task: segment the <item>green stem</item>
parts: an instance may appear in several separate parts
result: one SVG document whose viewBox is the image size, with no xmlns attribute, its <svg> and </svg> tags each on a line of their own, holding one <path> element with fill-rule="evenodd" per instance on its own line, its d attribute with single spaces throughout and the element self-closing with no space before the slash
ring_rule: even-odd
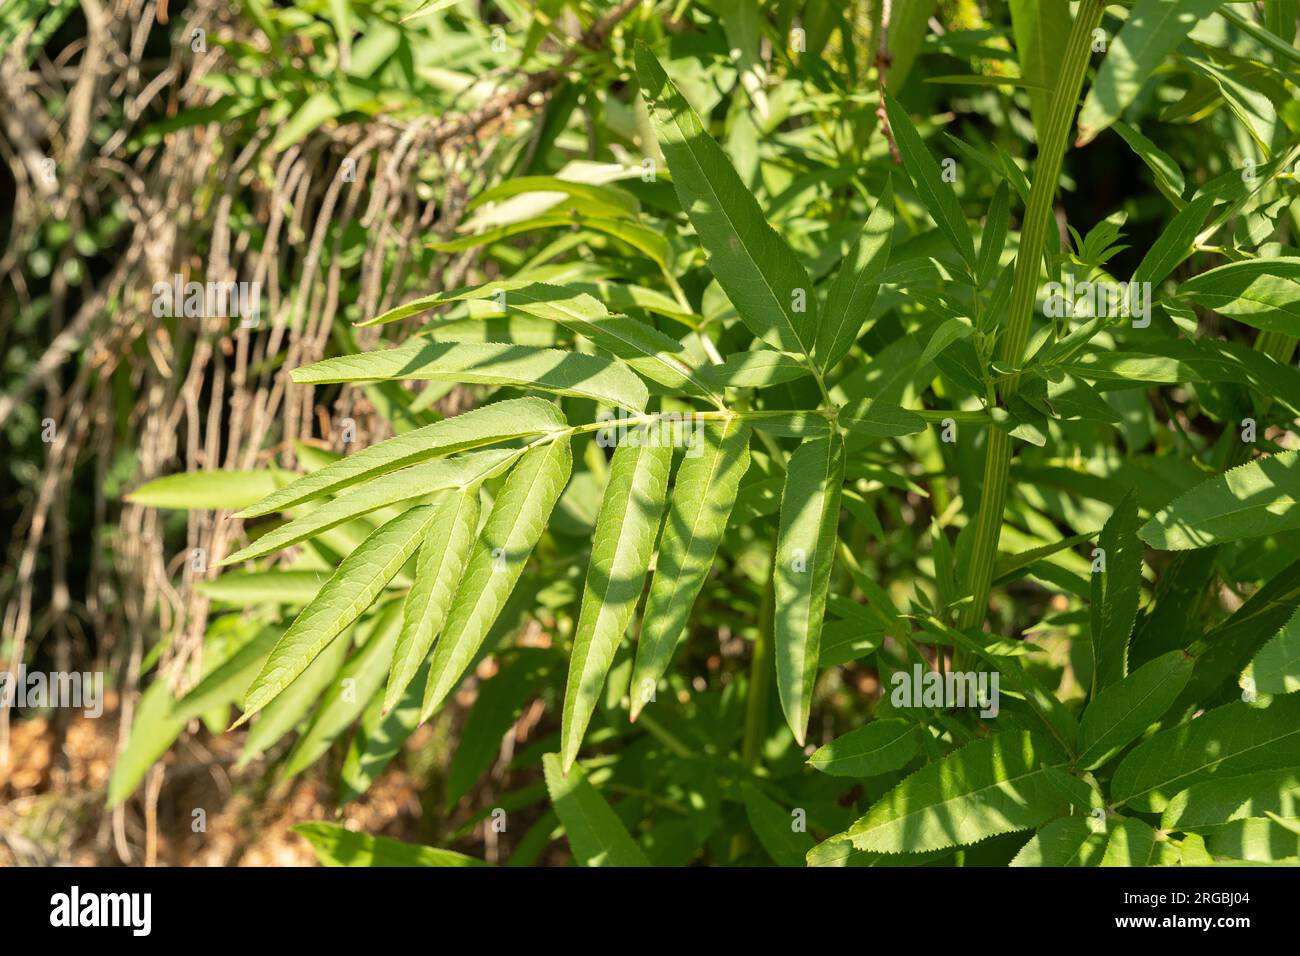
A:
<svg viewBox="0 0 1300 956">
<path fill-rule="evenodd" d="M 759 621 L 758 634 L 752 654 L 745 714 L 741 756 L 743 765 L 752 770 L 758 767 L 767 724 L 767 707 L 773 670 L 772 658 L 774 619 L 774 594 L 772 582 L 775 575 L 768 575 L 762 598 Z M 771 560 L 774 564 L 777 558 L 775 535 L 771 550 Z"/>
<path fill-rule="evenodd" d="M 1300 51 L 1269 31 L 1264 29 L 1240 14 L 1225 6 L 1218 11 L 1222 16 L 1259 42 L 1269 48 L 1276 54 L 1295 63 L 1300 63 Z"/>
<path fill-rule="evenodd" d="M 1052 206 L 1061 171 L 1070 126 L 1080 94 L 1089 60 L 1091 33 L 1101 22 L 1104 0 L 1081 0 L 1061 62 L 1061 69 L 1048 116 L 1039 137 L 1039 152 L 1017 253 L 1008 317 L 1000 342 L 1000 358 L 1005 365 L 1018 369 L 1028 340 L 1048 227 L 1055 228 Z M 1006 499 L 1012 448 L 1009 435 L 998 429 L 989 429 L 982 491 L 969 567 L 969 590 L 973 599 L 961 616 L 962 628 L 979 627 L 985 618 Z M 1003 403 L 1018 389 L 1019 377 L 1013 374 L 1004 381 L 1000 390 Z"/>
</svg>

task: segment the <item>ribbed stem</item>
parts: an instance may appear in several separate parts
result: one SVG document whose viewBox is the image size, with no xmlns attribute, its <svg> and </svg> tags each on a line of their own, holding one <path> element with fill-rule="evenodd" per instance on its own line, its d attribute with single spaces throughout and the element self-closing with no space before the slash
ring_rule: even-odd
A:
<svg viewBox="0 0 1300 956">
<path fill-rule="evenodd" d="M 1100 23 L 1104 5 L 1103 0 L 1082 0 L 1070 32 L 1062 62 L 1060 75 L 1043 129 L 1039 131 L 1039 151 L 1022 229 L 1006 323 L 1000 339 L 1000 359 L 1006 366 L 1019 367 L 1028 340 L 1047 230 L 1055 225 L 1052 207 L 1067 144 L 1067 138 L 1089 60 L 1092 32 Z M 978 627 L 985 618 L 1004 510 L 1012 449 L 1010 437 L 1002 430 L 990 427 L 979 508 L 969 570 L 969 590 L 973 598 L 962 614 L 961 627 Z M 1007 377 L 1000 391 L 1003 404 L 1018 388 L 1018 376 Z"/>
</svg>

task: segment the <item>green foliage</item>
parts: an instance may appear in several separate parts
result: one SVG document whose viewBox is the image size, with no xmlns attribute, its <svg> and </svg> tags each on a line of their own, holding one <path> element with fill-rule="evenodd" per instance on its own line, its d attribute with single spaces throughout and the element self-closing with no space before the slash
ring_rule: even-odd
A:
<svg viewBox="0 0 1300 956">
<path fill-rule="evenodd" d="M 512 864 L 539 861 L 561 833 L 579 866 L 652 864 L 1150 866 L 1292 859 L 1300 753 L 1297 540 L 1300 293 L 1297 70 L 1289 19 L 1211 0 L 1140 0 L 1126 8 L 1082 1 L 996 4 L 988 24 L 926 36 L 934 4 L 895 4 L 890 73 L 859 42 L 879 27 L 823 3 L 641 4 L 589 45 L 563 34 L 561 8 L 586 30 L 601 22 L 595 4 L 500 5 L 511 52 L 492 58 L 480 24 L 454 5 L 430 3 L 407 23 L 349 38 L 351 63 L 327 89 L 294 96 L 270 153 L 369 107 L 352 93 L 393 82 L 409 110 L 436 69 L 401 76 L 404 43 L 439 49 L 462 78 L 520 66 L 549 83 L 535 117 L 499 127 L 463 209 L 430 187 L 449 224 L 423 233 L 408 252 L 423 264 L 462 263 L 446 282 L 410 280 L 289 371 L 292 392 L 378 405 L 393 434 L 296 474 L 200 471 L 143 484 L 131 500 L 160 508 L 237 509 L 245 537 L 221 565 L 245 564 L 201 585 L 224 612 L 247 601 L 257 622 L 180 702 L 151 684 L 110 791 L 121 802 L 192 718 L 235 704 L 251 724 L 245 761 L 299 731 L 276 760 L 282 777 L 342 763 L 343 800 L 357 797 L 427 721 L 451 738 L 436 832 L 467 849 L 498 807 L 528 822 L 507 830 Z M 463 856 L 309 824 L 301 831 L 328 863 L 466 865 Z M 1084 290 L 1145 283 L 1145 307 L 1093 306 Z M 789 40 L 796 7 L 804 48 Z M 1094 57 L 1093 29 L 1111 38 Z"/>
<path fill-rule="evenodd" d="M 374 837 L 348 830 L 340 825 L 322 822 L 297 824 L 294 830 L 308 840 L 323 865 L 333 866 L 417 867 L 422 866 L 445 867 L 483 866 L 482 861 L 451 851 L 424 846 L 416 846 L 384 837 Z"/>
<path fill-rule="evenodd" d="M 1247 463 L 1197 485 L 1154 515 L 1142 529 L 1142 537 L 1150 545 L 1166 550 L 1199 548 L 1291 530 L 1300 526 L 1300 510 L 1295 507 L 1300 498 L 1300 452 L 1286 452 Z"/>
</svg>

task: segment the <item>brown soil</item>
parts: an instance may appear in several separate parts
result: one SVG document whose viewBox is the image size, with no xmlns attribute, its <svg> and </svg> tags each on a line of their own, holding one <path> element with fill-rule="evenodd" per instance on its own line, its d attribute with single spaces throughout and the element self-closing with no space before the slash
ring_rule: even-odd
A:
<svg viewBox="0 0 1300 956">
<path fill-rule="evenodd" d="M 392 763 L 366 794 L 337 814 L 330 781 L 337 766 L 326 760 L 281 788 L 270 787 L 267 762 L 258 761 L 238 772 L 232 769 L 242 742 L 240 734 L 212 736 L 198 724 L 169 751 L 130 800 L 116 811 L 104 810 L 107 787 L 117 749 L 119 723 L 116 695 L 108 694 L 104 715 L 96 720 L 77 715 L 61 729 L 42 717 L 16 720 L 12 726 L 9 768 L 0 767 L 0 866 L 58 864 L 84 866 L 142 865 L 251 866 L 313 865 L 316 861 L 309 844 L 290 827 L 307 820 L 331 820 L 373 834 L 421 843 L 421 790 L 404 767 L 403 755 Z M 407 742 L 407 755 L 422 748 L 432 730 L 425 726 Z"/>
</svg>

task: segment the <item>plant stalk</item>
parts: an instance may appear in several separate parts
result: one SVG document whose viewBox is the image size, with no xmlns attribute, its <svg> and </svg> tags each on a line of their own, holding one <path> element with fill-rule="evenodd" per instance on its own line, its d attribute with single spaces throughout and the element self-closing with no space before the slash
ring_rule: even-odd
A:
<svg viewBox="0 0 1300 956">
<path fill-rule="evenodd" d="M 752 771 L 759 766 L 767 722 L 767 710 L 773 667 L 774 596 L 773 575 L 768 575 L 761 601 L 758 632 L 752 654 L 745 714 L 741 756 L 743 765 Z M 776 539 L 774 535 L 771 552 L 773 566 L 777 558 Z"/>
<path fill-rule="evenodd" d="M 1103 0 L 1081 0 L 1067 43 L 1050 109 L 1039 138 L 1039 152 L 1022 230 L 1007 318 L 1000 342 L 1000 361 L 1013 368 L 1019 367 L 1029 336 L 1048 228 L 1055 228 L 1052 206 L 1061 171 L 1069 130 L 1082 88 L 1090 56 L 1092 31 L 1099 25 L 1104 7 Z M 961 628 L 979 627 L 985 618 L 1006 499 L 1012 449 L 1010 435 L 999 429 L 990 427 L 974 543 L 970 557 L 968 589 L 973 599 L 961 615 Z M 1000 395 L 1003 405 L 1019 389 L 1017 374 L 1004 379 Z"/>
</svg>

